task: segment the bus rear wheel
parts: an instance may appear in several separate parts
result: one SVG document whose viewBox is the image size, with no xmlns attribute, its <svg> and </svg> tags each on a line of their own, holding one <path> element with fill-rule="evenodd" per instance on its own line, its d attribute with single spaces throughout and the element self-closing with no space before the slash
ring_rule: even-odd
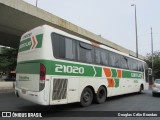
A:
<svg viewBox="0 0 160 120">
<path fill-rule="evenodd" d="M 107 95 L 107 94 L 106 90 L 104 86 L 103 86 L 99 87 L 99 88 L 95 97 L 95 99 L 96 103 L 100 104 L 105 102 Z"/>
<path fill-rule="evenodd" d="M 89 106 L 92 102 L 93 98 L 93 94 L 92 90 L 88 87 L 86 87 L 83 91 L 81 95 L 80 104 L 80 105 L 84 107 Z"/>
</svg>

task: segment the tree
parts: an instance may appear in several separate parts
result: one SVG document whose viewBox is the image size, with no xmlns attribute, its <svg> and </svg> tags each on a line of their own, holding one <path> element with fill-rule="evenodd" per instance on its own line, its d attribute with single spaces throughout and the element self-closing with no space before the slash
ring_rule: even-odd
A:
<svg viewBox="0 0 160 120">
<path fill-rule="evenodd" d="M 160 78 L 160 51 L 155 51 L 153 54 L 153 62 L 154 60 L 153 65 L 153 75 L 155 79 L 158 78 Z M 152 54 L 150 53 L 148 53 L 145 59 L 145 60 L 150 68 L 152 68 Z"/>
<path fill-rule="evenodd" d="M 0 70 L 3 71 L 7 73 L 9 73 L 9 71 L 14 70 L 16 66 L 17 56 L 18 50 L 17 49 L 9 48 L 3 48 L 3 51 L 0 55 Z"/>
</svg>

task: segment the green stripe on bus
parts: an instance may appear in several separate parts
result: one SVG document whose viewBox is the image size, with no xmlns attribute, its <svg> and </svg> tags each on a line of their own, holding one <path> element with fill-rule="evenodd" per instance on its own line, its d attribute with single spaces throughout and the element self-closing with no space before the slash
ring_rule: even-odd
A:
<svg viewBox="0 0 160 120">
<path fill-rule="evenodd" d="M 19 52 L 25 51 L 30 49 L 32 45 L 32 43 L 31 38 L 28 38 L 20 42 Z"/>
<path fill-rule="evenodd" d="M 114 79 L 115 83 L 115 86 L 113 87 L 119 87 L 119 79 Z"/>
<path fill-rule="evenodd" d="M 33 68 L 31 67 L 29 71 L 28 67 L 26 71 L 25 69 L 27 68 L 22 66 L 26 64 L 28 64 L 39 63 L 43 64 L 46 68 L 46 74 L 49 75 L 56 75 L 73 76 L 82 76 L 95 77 L 93 76 L 98 77 L 102 77 L 102 69 L 101 67 L 97 67 L 93 66 L 85 65 L 78 64 L 65 62 L 54 61 L 46 60 L 35 60 L 31 61 L 27 61 L 18 63 L 17 68 L 17 73 L 22 73 L 26 72 L 28 74 L 36 74 L 34 70 L 34 66 Z M 82 68 L 82 70 L 84 69 L 84 71 L 82 71 L 78 68 Z M 71 71 L 68 71 L 69 70 Z M 22 72 L 23 71 L 25 72 Z"/>
<path fill-rule="evenodd" d="M 29 63 L 25 64 L 18 64 L 16 68 L 16 73 L 30 74 L 39 74 L 40 72 L 40 63 Z"/>
<path fill-rule="evenodd" d="M 101 67 L 97 67 L 86 65 L 77 64 L 73 63 L 69 63 L 63 62 L 55 61 L 51 63 L 51 66 L 54 66 L 50 69 L 52 69 L 54 75 L 60 75 L 75 76 L 86 76 L 90 77 L 88 76 L 92 77 L 90 76 L 101 77 L 102 75 L 102 69 Z"/>
<path fill-rule="evenodd" d="M 117 77 L 117 70 L 115 69 L 111 69 L 112 75 L 112 77 Z"/>
<path fill-rule="evenodd" d="M 102 67 L 94 67 L 96 71 L 96 73 L 95 77 L 102 77 Z"/>
<path fill-rule="evenodd" d="M 38 41 L 36 48 L 41 48 L 42 44 L 43 34 L 38 34 L 40 35 L 36 35 L 37 43 Z"/>
<path fill-rule="evenodd" d="M 122 73 L 122 78 L 137 78 L 142 79 L 143 77 L 143 73 L 141 72 L 137 72 L 127 71 L 123 70 Z"/>
<path fill-rule="evenodd" d="M 95 77 L 105 77 L 103 76 L 102 75 L 102 67 L 99 67 L 90 65 L 86 65 L 74 63 L 66 62 L 57 61 L 45 60 L 34 60 L 30 61 L 27 61 L 18 63 L 17 68 L 17 73 L 27 72 L 25 73 L 30 74 L 35 74 L 39 73 L 38 70 L 37 71 L 37 72 L 33 69 L 39 69 L 31 65 L 31 67 L 26 69 L 25 67 L 19 67 L 20 64 L 36 63 L 43 64 L 46 68 L 46 74 L 49 75 L 54 75 L 71 76 L 78 76 Z M 122 78 L 131 78 L 142 79 L 143 77 L 143 72 L 137 72 L 125 70 L 122 70 Z M 116 79 L 118 76 L 117 69 L 112 68 L 111 70 L 112 72 L 112 78 Z M 116 84 L 118 84 L 117 79 L 116 81 L 115 80 Z M 117 86 L 119 85 L 115 85 Z"/>
</svg>

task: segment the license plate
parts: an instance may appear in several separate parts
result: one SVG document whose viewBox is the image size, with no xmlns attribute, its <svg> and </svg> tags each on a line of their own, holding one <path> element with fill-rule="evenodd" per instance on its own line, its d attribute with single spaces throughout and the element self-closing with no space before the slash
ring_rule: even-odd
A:
<svg viewBox="0 0 160 120">
<path fill-rule="evenodd" d="M 22 93 L 25 94 L 26 94 L 26 90 L 24 89 L 22 89 Z"/>
</svg>

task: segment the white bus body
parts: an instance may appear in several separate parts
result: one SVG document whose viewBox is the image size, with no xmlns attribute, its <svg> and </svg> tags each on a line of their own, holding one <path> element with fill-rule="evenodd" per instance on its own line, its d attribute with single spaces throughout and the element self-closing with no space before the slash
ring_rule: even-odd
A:
<svg viewBox="0 0 160 120">
<path fill-rule="evenodd" d="M 106 97 L 109 97 L 124 94 L 136 92 L 142 92 L 140 91 L 148 89 L 148 85 L 147 76 L 148 76 L 146 63 L 143 61 L 132 57 L 104 45 L 100 45 L 70 34 L 55 28 L 51 27 L 47 25 L 42 26 L 38 27 L 31 30 L 22 35 L 20 43 L 19 51 L 18 56 L 16 73 L 16 85 L 15 90 L 16 94 L 20 97 L 38 104 L 45 105 L 51 105 L 64 104 L 76 102 L 80 102 L 82 106 L 86 106 L 90 105 L 94 96 L 97 103 L 101 103 L 105 101 Z"/>
</svg>

